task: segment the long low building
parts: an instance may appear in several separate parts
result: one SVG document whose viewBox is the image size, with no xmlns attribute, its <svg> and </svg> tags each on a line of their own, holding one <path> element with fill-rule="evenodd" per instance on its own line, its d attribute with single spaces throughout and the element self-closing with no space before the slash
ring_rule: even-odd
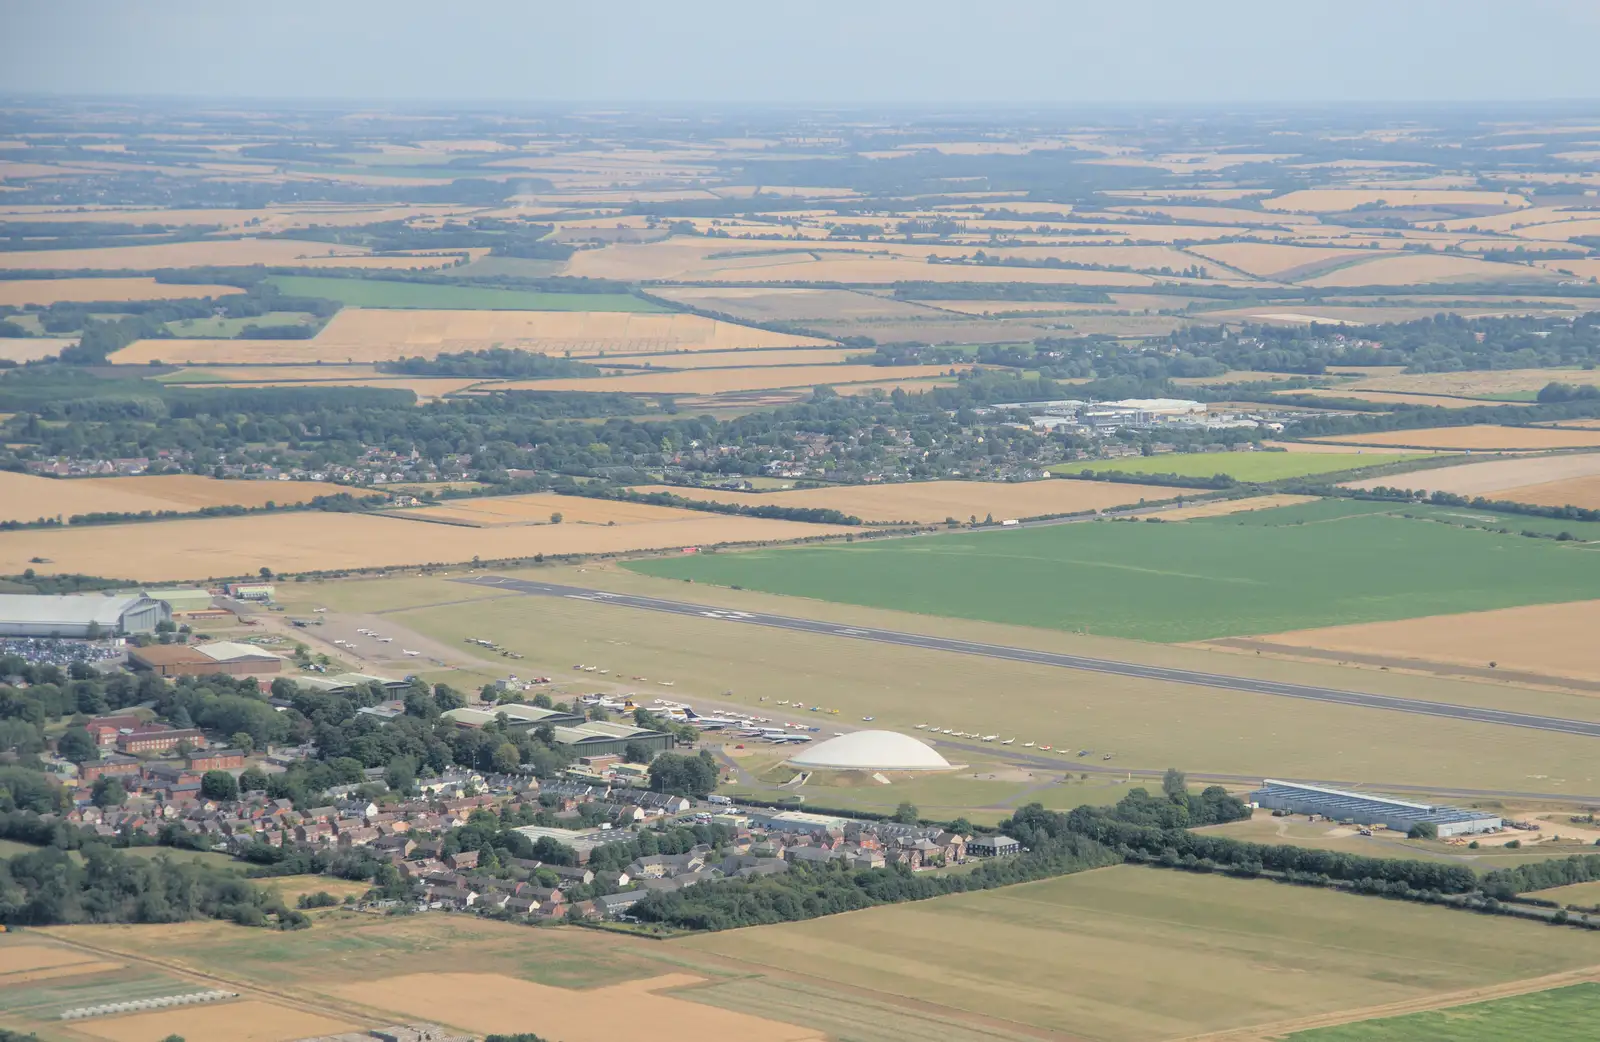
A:
<svg viewBox="0 0 1600 1042">
<path fill-rule="evenodd" d="M 1362 825 L 1380 825 L 1407 833 L 1417 824 L 1432 824 L 1440 837 L 1490 832 L 1503 828 L 1503 818 L 1481 811 L 1420 803 L 1381 795 L 1353 792 L 1270 779 L 1264 779 L 1262 788 L 1250 794 L 1250 799 L 1263 807 L 1295 813 L 1318 814 L 1337 821 Z"/>
<path fill-rule="evenodd" d="M 80 639 L 153 633 L 161 622 L 171 622 L 171 608 L 162 601 L 139 594 L 108 596 L 92 594 L 80 595 L 52 595 L 0 594 L 0 636 Z"/>
<path fill-rule="evenodd" d="M 639 727 L 630 722 L 585 720 L 581 714 L 514 703 L 508 703 L 477 708 L 461 708 L 448 711 L 442 716 L 460 726 L 478 728 L 504 715 L 510 728 L 529 730 L 542 726 L 550 726 L 555 743 L 569 748 L 578 756 L 623 755 L 630 744 L 641 744 L 652 754 L 673 749 L 676 743 L 672 734 Z"/>
</svg>

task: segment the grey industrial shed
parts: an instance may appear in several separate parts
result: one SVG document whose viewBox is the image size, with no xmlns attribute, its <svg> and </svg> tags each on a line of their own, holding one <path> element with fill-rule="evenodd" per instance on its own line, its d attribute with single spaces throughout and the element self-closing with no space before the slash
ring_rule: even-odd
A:
<svg viewBox="0 0 1600 1042">
<path fill-rule="evenodd" d="M 0 594 L 0 636 L 84 638 L 91 635 L 114 636 L 154 632 L 160 622 L 172 620 L 172 611 L 166 603 L 141 594 L 107 596 L 101 595 L 28 595 Z"/>
</svg>

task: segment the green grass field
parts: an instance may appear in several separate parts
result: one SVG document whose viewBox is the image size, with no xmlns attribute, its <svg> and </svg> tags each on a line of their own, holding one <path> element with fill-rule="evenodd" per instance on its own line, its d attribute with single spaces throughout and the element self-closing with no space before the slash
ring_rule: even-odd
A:
<svg viewBox="0 0 1600 1042">
<path fill-rule="evenodd" d="M 270 326 L 307 325 L 316 321 L 315 315 L 301 312 L 270 312 L 260 316 L 245 318 L 234 318 L 218 317 L 180 319 L 166 323 L 166 327 L 175 337 L 214 338 L 230 338 L 235 336 L 247 326 Z"/>
<path fill-rule="evenodd" d="M 745 929 L 667 942 L 667 947 L 711 952 L 778 976 L 789 970 L 860 994 L 874 992 L 1107 1042 L 1179 1037 L 1419 998 L 1569 970 L 1594 963 L 1597 941 L 1585 933 L 1431 907 L 1271 883 L 1122 866 L 1034 883 L 776 926 Z"/>
<path fill-rule="evenodd" d="M 1590 982 L 1465 1006 L 1310 1030 L 1286 1036 L 1290 1042 L 1503 1042 L 1514 1038 L 1535 1042 L 1587 1042 L 1600 1034 L 1600 984 Z"/>
<path fill-rule="evenodd" d="M 1400 517 L 1381 504 L 1326 501 L 1174 524 L 1099 522 L 858 542 L 844 546 L 777 548 L 634 561 L 626 566 L 643 574 L 908 611 L 1173 642 L 1591 598 L 1600 585 L 1600 555 L 1549 541 Z"/>
<path fill-rule="evenodd" d="M 372 308 L 537 310 L 572 311 L 659 312 L 668 310 L 627 293 L 549 293 L 375 279 L 298 276 L 273 276 L 270 281 L 284 294 L 335 300 L 349 306 Z"/>
<path fill-rule="evenodd" d="M 1095 473 L 1117 471 L 1133 474 L 1174 474 L 1185 477 L 1208 478 L 1222 473 L 1244 482 L 1268 482 L 1392 464 L 1429 457 L 1420 454 L 1266 452 L 1214 452 L 1210 453 L 1179 453 L 1059 464 L 1049 468 L 1053 473 L 1075 476 L 1087 470 Z"/>
</svg>

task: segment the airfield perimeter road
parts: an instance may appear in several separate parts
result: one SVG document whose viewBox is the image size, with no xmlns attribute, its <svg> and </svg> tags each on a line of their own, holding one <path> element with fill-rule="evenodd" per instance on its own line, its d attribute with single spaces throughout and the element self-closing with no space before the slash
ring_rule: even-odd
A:
<svg viewBox="0 0 1600 1042">
<path fill-rule="evenodd" d="M 836 623 L 755 612 L 746 612 L 670 600 L 484 574 L 450 581 L 507 589 L 523 594 L 573 598 L 625 607 L 871 641 L 907 647 L 980 656 L 1087 671 L 1249 693 L 1285 697 L 1577 735 L 1600 737 L 1600 721 L 1582 721 L 1290 683 L 1232 676 L 870 628 L 844 626 Z"/>
</svg>

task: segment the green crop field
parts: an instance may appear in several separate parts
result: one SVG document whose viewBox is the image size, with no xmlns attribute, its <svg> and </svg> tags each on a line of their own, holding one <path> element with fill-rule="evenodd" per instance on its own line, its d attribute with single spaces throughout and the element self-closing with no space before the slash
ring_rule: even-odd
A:
<svg viewBox="0 0 1600 1042">
<path fill-rule="evenodd" d="M 284 294 L 334 300 L 349 306 L 372 308 L 523 310 L 642 312 L 661 312 L 668 309 L 626 293 L 552 293 L 376 279 L 299 276 L 273 276 L 270 281 Z"/>
<path fill-rule="evenodd" d="M 1310 1030 L 1286 1036 L 1290 1042 L 1501 1042 L 1508 1039 L 1525 1039 L 1531 1042 L 1576 1042 L 1594 1039 L 1600 1031 L 1600 985 L 1592 982 L 1452 1008 Z"/>
<path fill-rule="evenodd" d="M 1120 472 L 1144 475 L 1173 474 L 1184 477 L 1205 478 L 1224 474 L 1244 482 L 1269 482 L 1385 465 L 1428 458 L 1426 454 L 1263 452 L 1212 452 L 1208 453 L 1179 453 L 1059 464 L 1049 468 L 1053 473 L 1076 476 L 1084 472 Z"/>
<path fill-rule="evenodd" d="M 1382 504 L 1324 500 L 1313 503 L 1179 523 L 1097 522 L 865 541 L 843 546 L 776 548 L 635 561 L 626 567 L 647 574 L 870 606 L 1158 641 L 1176 642 L 1591 598 L 1600 583 L 1600 555 L 1556 542 L 1438 523 L 1422 516 L 1404 518 Z"/>
<path fill-rule="evenodd" d="M 1596 940 L 1586 933 L 1432 907 L 1266 882 L 1121 866 L 1034 883 L 774 926 L 743 929 L 668 942 L 667 947 L 707 952 L 739 961 L 755 972 L 798 971 L 812 984 L 829 982 L 858 996 L 879 993 L 1104 1042 L 1180 1037 L 1420 998 L 1580 968 L 1596 961 Z"/>
</svg>

